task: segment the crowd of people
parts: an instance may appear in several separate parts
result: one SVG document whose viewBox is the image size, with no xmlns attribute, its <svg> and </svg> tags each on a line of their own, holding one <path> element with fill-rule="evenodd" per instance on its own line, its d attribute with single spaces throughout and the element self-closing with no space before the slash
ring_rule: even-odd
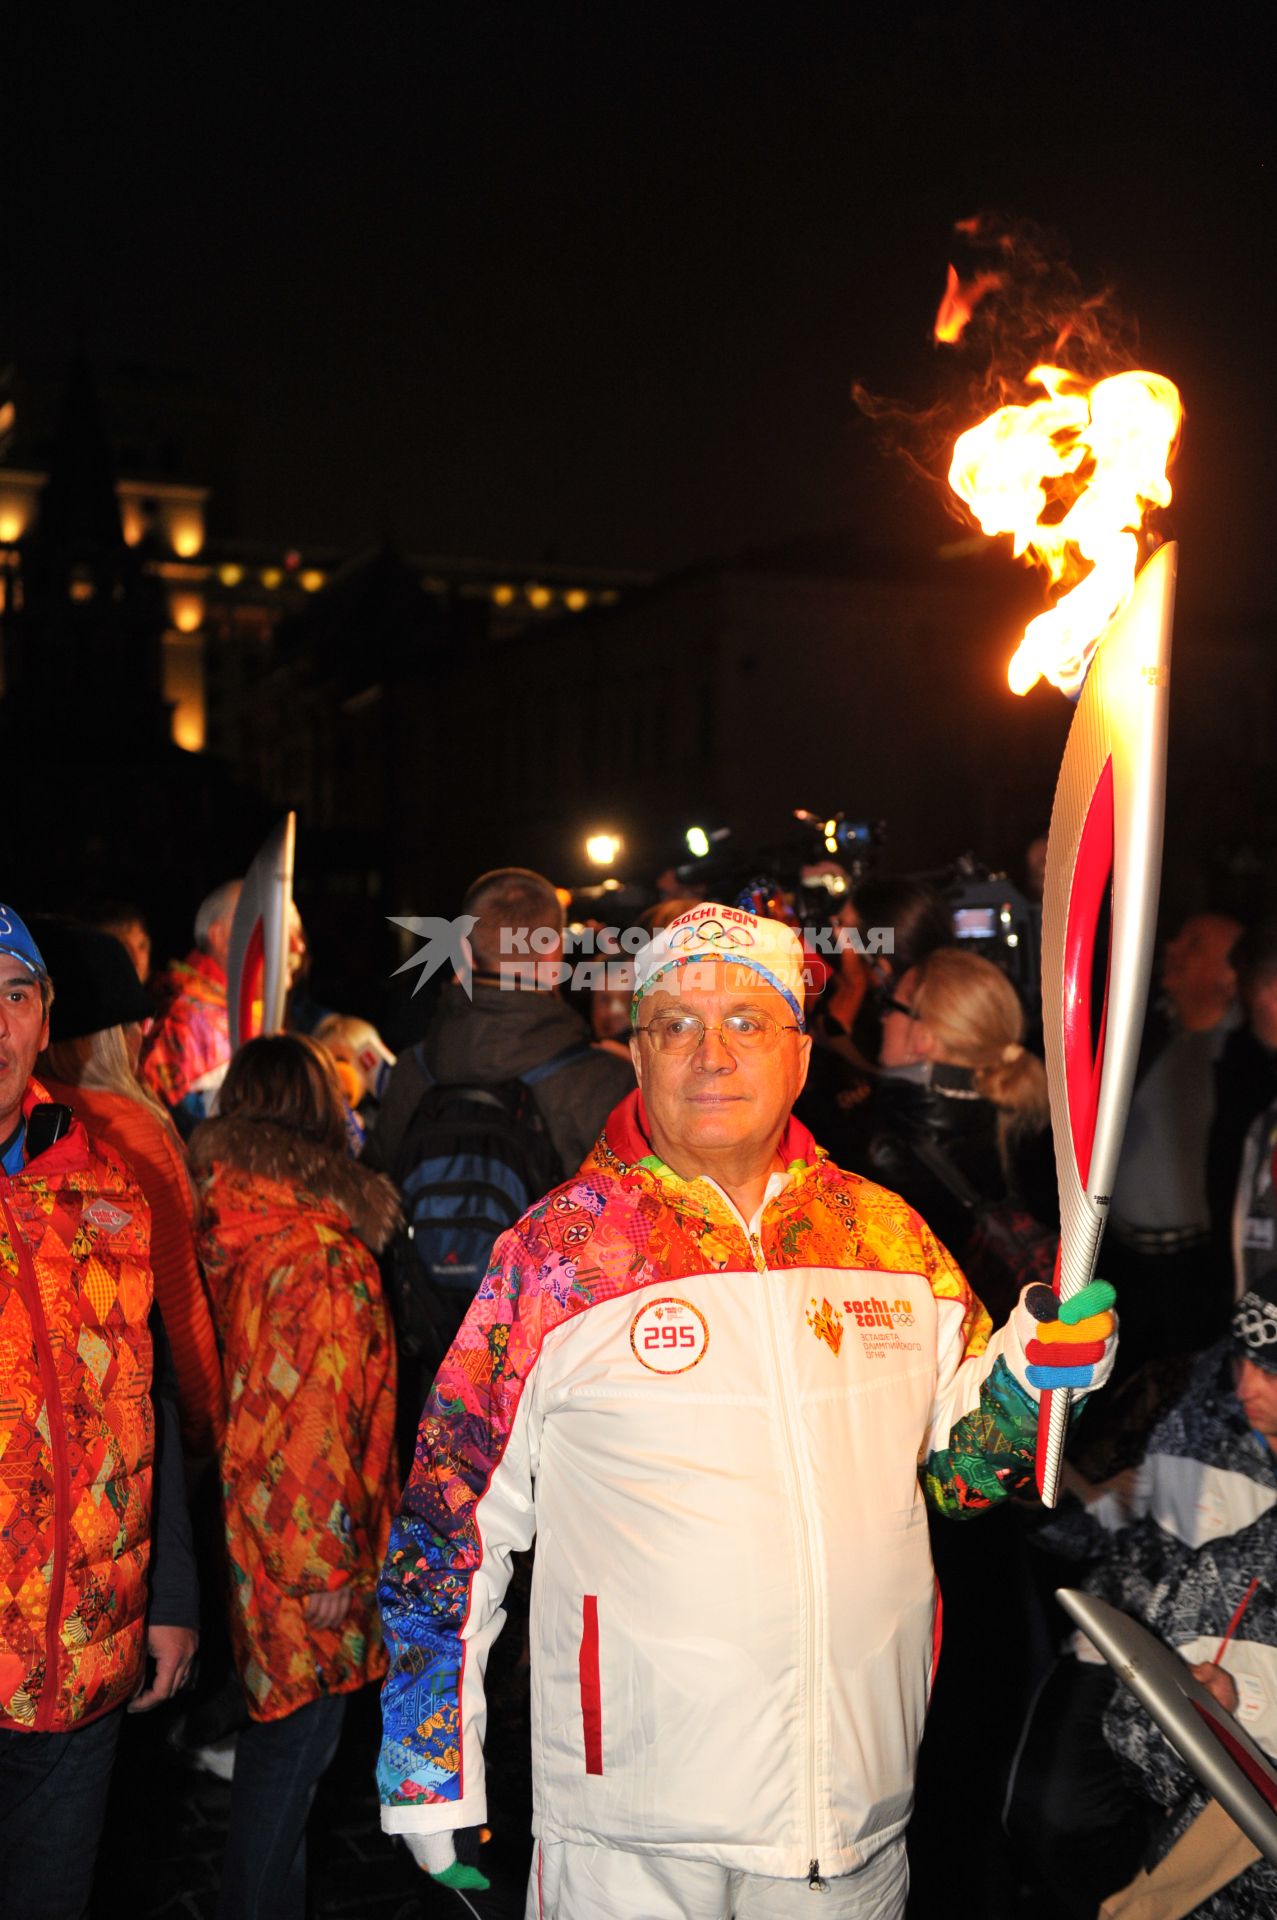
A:
<svg viewBox="0 0 1277 1920">
<path fill-rule="evenodd" d="M 940 1913 L 1251 1917 L 1277 1911 L 1277 1870 L 1239 1835 L 1050 1597 L 1062 1579 L 1108 1597 L 1159 1633 L 1267 1752 L 1277 1751 L 1277 928 L 1197 913 L 1164 944 L 1101 1263 L 1106 1285 L 1064 1315 L 1050 1287 L 1059 1227 L 1039 1008 L 956 934 L 948 901 L 922 881 L 873 875 L 845 894 L 839 925 L 892 930 L 886 944 L 848 942 L 815 971 L 787 905 L 662 899 L 603 978 L 563 983 L 564 898 L 543 875 L 508 867 L 479 877 L 464 897 L 466 967 L 438 991 L 423 1036 L 396 1055 L 366 1017 L 318 1006 L 305 983 L 306 934 L 291 909 L 287 1028 L 231 1048 L 227 972 L 239 882 L 218 884 L 195 915 L 193 950 L 153 977 L 145 912 L 98 901 L 76 919 L 0 904 L 0 1906 L 6 1920 L 77 1920 L 91 1909 L 96 1857 L 125 1713 L 166 1713 L 175 1754 L 232 1782 L 219 1920 L 303 1920 L 307 1819 L 354 1694 L 382 1686 L 381 1824 L 441 1890 L 481 1898 L 484 1830 L 524 1815 L 485 1790 L 485 1755 L 528 1734 L 485 1678 L 502 1625 L 532 1720 L 529 1913 L 541 1920 L 723 1920 L 818 1910 L 861 1920 Z M 1060 1508 L 1046 1516 L 1032 1491 L 1038 1401 L 1055 1384 L 1080 1394 Z"/>
</svg>

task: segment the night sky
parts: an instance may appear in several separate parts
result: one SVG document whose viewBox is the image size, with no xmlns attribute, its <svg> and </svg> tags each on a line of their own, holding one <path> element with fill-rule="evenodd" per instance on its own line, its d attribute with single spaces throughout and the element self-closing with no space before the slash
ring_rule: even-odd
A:
<svg viewBox="0 0 1277 1920">
<path fill-rule="evenodd" d="M 1184 590 L 1240 612 L 1268 606 L 1273 403 L 1274 243 L 1265 13 L 1259 7 L 1198 9 L 1190 29 L 1158 10 L 1003 6 L 783 8 L 430 4 L 415 8 L 202 10 L 166 9 L 45 21 L 43 46 L 9 47 L 4 84 L 10 236 L 1 265 L 0 360 L 56 372 L 77 338 L 104 372 L 126 360 L 193 375 L 229 449 L 221 514 L 241 535 L 295 545 L 362 546 L 392 531 L 407 551 L 664 568 L 812 531 L 850 527 L 881 540 L 930 509 L 907 472 L 883 460 L 849 401 L 851 380 L 920 398 L 937 374 L 929 333 L 955 218 L 999 206 L 1063 229 L 1085 281 L 1110 280 L 1140 321 L 1145 362 L 1180 383 L 1189 413 L 1172 526 L 1185 537 Z"/>
</svg>

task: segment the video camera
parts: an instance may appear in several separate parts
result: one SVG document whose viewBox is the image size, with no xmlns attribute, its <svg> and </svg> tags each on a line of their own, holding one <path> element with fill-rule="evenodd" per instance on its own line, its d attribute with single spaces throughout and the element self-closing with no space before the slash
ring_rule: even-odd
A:
<svg viewBox="0 0 1277 1920">
<path fill-rule="evenodd" d="M 729 831 L 718 828 L 708 853 L 675 869 L 691 896 L 714 897 L 748 908 L 768 894 L 793 899 L 795 919 L 802 924 L 825 924 L 876 866 L 887 838 L 886 821 L 794 809 L 795 830 L 770 845 L 745 853 L 732 847 Z M 1010 978 L 1031 1014 L 1038 1004 L 1041 911 L 1005 876 L 965 852 L 945 867 L 906 876 L 934 886 L 950 903 L 955 941 L 997 965 Z"/>
<path fill-rule="evenodd" d="M 949 869 L 949 880 L 940 887 L 951 904 L 955 940 L 999 966 L 1016 987 L 1027 1010 L 1037 1007 L 1040 991 L 1041 906 L 1029 901 L 1002 873 L 991 872 L 966 853 Z"/>
</svg>

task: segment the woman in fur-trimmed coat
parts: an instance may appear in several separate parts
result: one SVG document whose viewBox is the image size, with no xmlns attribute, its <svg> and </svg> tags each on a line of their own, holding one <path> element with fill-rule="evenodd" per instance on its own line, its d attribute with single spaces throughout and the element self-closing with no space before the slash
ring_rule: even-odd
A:
<svg viewBox="0 0 1277 1920">
<path fill-rule="evenodd" d="M 389 1181 L 349 1158 L 340 1096 L 324 1054 L 309 1040 L 284 1034 L 251 1041 L 236 1055 L 219 1096 L 219 1117 L 199 1126 L 190 1147 L 206 1213 L 199 1247 L 223 1350 L 228 1412 L 220 1458 L 234 1652 L 251 1719 L 237 1750 L 231 1824 L 219 1913 L 242 1920 L 304 1912 L 304 1824 L 315 1787 L 336 1748 L 346 1696 L 385 1672 L 374 1594 L 396 1496 L 392 1446 L 395 1382 L 393 1337 L 375 1259 L 399 1223 L 398 1199 Z"/>
</svg>

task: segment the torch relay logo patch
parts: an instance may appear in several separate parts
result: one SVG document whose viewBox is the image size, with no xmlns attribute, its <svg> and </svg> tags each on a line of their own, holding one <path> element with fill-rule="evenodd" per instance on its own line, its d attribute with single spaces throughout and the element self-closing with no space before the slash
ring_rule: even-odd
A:
<svg viewBox="0 0 1277 1920">
<path fill-rule="evenodd" d="M 827 1345 L 836 1357 L 840 1352 L 843 1336 L 843 1315 L 825 1298 L 818 1303 L 814 1296 L 810 1300 L 806 1320 L 816 1337 Z"/>
<path fill-rule="evenodd" d="M 83 1210 L 82 1219 L 96 1228 L 108 1234 L 113 1234 L 119 1231 L 132 1220 L 132 1214 L 99 1197 Z"/>
</svg>

